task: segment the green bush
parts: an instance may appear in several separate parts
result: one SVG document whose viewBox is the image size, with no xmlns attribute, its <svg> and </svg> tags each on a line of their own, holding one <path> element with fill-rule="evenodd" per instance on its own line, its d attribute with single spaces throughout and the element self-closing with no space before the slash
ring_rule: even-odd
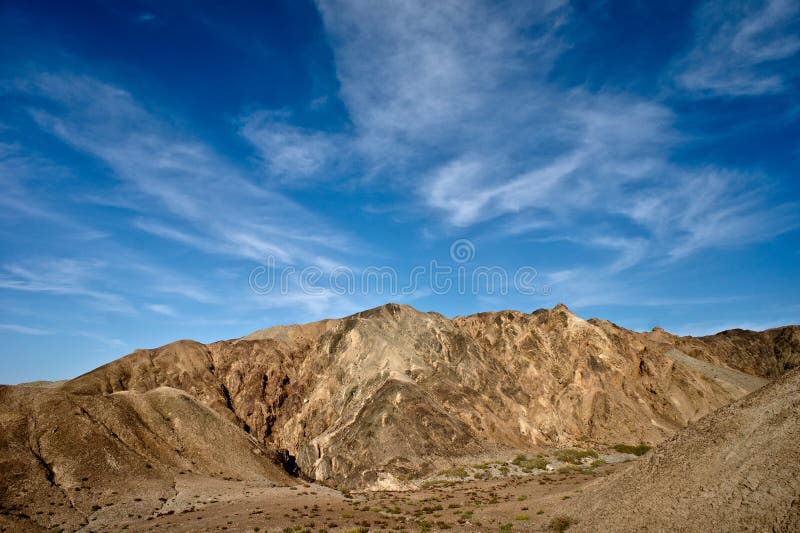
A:
<svg viewBox="0 0 800 533">
<path fill-rule="evenodd" d="M 560 461 L 567 463 L 580 464 L 584 458 L 597 458 L 598 454 L 593 450 L 567 449 L 559 450 L 556 454 L 556 458 Z"/>
<path fill-rule="evenodd" d="M 547 458 L 543 457 L 528 458 L 523 454 L 519 454 L 511 463 L 517 466 L 526 471 L 529 471 L 535 469 L 545 470 L 548 464 Z"/>
<path fill-rule="evenodd" d="M 634 446 L 622 444 L 613 445 L 613 449 L 621 453 L 632 454 L 638 456 L 640 456 L 648 452 L 652 448 L 645 444 L 641 444 L 637 446 Z"/>
</svg>

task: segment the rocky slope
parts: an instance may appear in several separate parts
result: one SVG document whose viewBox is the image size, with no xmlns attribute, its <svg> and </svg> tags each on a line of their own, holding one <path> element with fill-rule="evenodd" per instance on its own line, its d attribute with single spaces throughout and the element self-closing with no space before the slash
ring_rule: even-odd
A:
<svg viewBox="0 0 800 533">
<path fill-rule="evenodd" d="M 677 339 L 676 346 L 691 356 L 707 360 L 713 363 L 725 365 L 747 373 L 767 378 L 775 378 L 794 368 L 800 367 L 800 327 L 790 326 L 757 332 L 738 329 L 727 330 L 711 336 L 696 338 L 689 337 Z"/>
<path fill-rule="evenodd" d="M 740 400 L 711 414 L 664 442 L 628 469 L 597 483 L 561 506 L 560 513 L 577 520 L 576 531 L 800 531 L 800 448 L 796 445 L 800 438 L 800 368 Z"/>
<path fill-rule="evenodd" d="M 422 313 L 407 306 L 390 304 L 341 319 L 258 331 L 243 338 L 209 344 L 181 341 L 153 350 L 140 350 L 64 384 L 42 388 L 1 388 L 0 415 L 7 438 L 2 447 L 3 468 L 24 457 L 14 475 L 49 486 L 49 477 L 77 482 L 64 474 L 88 464 L 120 463 L 120 470 L 138 472 L 146 461 L 155 471 L 193 468 L 216 475 L 265 475 L 282 482 L 270 462 L 277 449 L 307 477 L 338 487 L 396 487 L 455 458 L 512 448 L 525 449 L 541 445 L 567 446 L 585 440 L 610 443 L 656 443 L 712 411 L 748 393 L 759 384 L 709 373 L 665 354 L 679 347 L 709 362 L 725 364 L 732 349 L 754 368 L 767 352 L 782 364 L 764 363 L 774 373 L 791 364 L 799 346 L 795 326 L 780 344 L 763 336 L 685 339 L 660 331 L 633 333 L 604 320 L 583 320 L 561 305 L 529 314 L 509 311 L 448 319 L 436 313 Z M 190 406 L 206 420 L 187 445 L 174 444 L 187 440 L 175 433 L 184 427 L 152 420 L 176 420 L 172 412 Z M 224 430 L 232 444 L 222 458 L 213 454 L 215 432 Z M 91 434 L 101 436 L 98 444 L 77 455 L 74 448 Z M 153 403 L 168 392 L 170 399 L 155 418 Z M 50 439 L 39 461 L 32 451 L 43 437 Z M 75 420 L 86 426 L 84 435 L 73 427 Z M 88 405 L 85 416 L 76 405 Z M 110 452 L 113 459 L 97 459 Z"/>
<path fill-rule="evenodd" d="M 87 524 L 89 515 L 96 515 L 106 504 L 115 506 L 114 513 L 127 506 L 128 512 L 147 515 L 157 511 L 174 493 L 175 480 L 186 475 L 225 478 L 271 480 L 276 484 L 296 483 L 274 461 L 274 453 L 213 410 L 182 390 L 157 385 L 146 391 L 120 391 L 109 394 L 73 394 L 64 385 L 0 387 L 0 516 L 0 527 L 4 518 L 30 520 L 25 529 L 56 523 L 71 531 Z"/>
</svg>

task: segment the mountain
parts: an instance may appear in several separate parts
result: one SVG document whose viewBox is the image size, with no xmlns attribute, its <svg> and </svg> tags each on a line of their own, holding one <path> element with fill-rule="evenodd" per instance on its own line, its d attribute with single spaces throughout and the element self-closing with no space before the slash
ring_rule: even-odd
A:
<svg viewBox="0 0 800 533">
<path fill-rule="evenodd" d="M 750 374 L 767 378 L 775 378 L 800 365 L 800 327 L 781 327 L 758 332 L 739 329 L 727 330 L 711 336 L 696 338 L 689 337 L 677 339 L 676 346 L 689 355 L 720 365 L 727 366 Z"/>
<path fill-rule="evenodd" d="M 582 531 L 796 531 L 800 530 L 800 449 L 797 445 L 800 438 L 800 369 L 796 369 L 750 395 L 712 413 L 667 440 L 631 467 L 598 482 L 561 506 L 561 513 L 577 521 L 575 529 Z"/>
<path fill-rule="evenodd" d="M 137 351 L 75 379 L 52 385 L 0 387 L 0 481 L 6 489 L 0 496 L 0 505 L 24 514 L 30 500 L 63 502 L 79 523 L 94 493 L 123 495 L 132 486 L 146 482 L 167 493 L 181 475 L 244 479 L 258 478 L 284 485 L 294 483 L 284 470 L 339 488 L 397 488 L 458 459 L 504 450 L 597 443 L 656 444 L 718 408 L 730 404 L 795 364 L 800 345 L 797 325 L 762 333 L 723 334 L 699 339 L 677 337 L 659 329 L 646 333 L 632 332 L 604 320 L 579 318 L 563 305 L 529 314 L 515 311 L 493 312 L 449 319 L 437 313 L 423 313 L 405 305 L 389 304 L 344 318 L 258 331 L 242 338 L 207 344 L 183 340 L 155 349 Z"/>
<path fill-rule="evenodd" d="M 66 529 L 72 530 L 84 524 L 98 501 L 118 503 L 121 498 L 131 500 L 133 494 L 144 496 L 137 502 L 130 501 L 131 512 L 150 513 L 174 493 L 175 481 L 187 474 L 225 478 L 270 480 L 278 486 L 296 483 L 273 460 L 274 453 L 228 420 L 184 391 L 159 385 L 147 391 L 118 391 L 108 395 L 72 393 L 65 387 L 16 386 L 0 388 L 0 510 L 19 517 L 33 516 L 45 506 L 49 517 L 56 515 Z"/>
</svg>

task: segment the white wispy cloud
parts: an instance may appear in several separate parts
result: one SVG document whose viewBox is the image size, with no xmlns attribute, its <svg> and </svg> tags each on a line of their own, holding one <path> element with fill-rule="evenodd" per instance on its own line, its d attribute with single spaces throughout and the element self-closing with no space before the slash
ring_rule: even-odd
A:
<svg viewBox="0 0 800 533">
<path fill-rule="evenodd" d="M 18 89 L 59 104 L 62 108 L 57 114 L 39 107 L 31 108 L 31 114 L 40 126 L 74 147 L 95 156 L 107 164 L 122 182 L 129 203 L 133 197 L 146 217 L 134 222 L 139 229 L 210 253 L 257 260 L 272 254 L 287 262 L 313 261 L 335 248 L 341 249 L 346 241 L 345 235 L 285 196 L 251 180 L 242 169 L 221 157 L 210 146 L 175 128 L 139 104 L 127 91 L 90 77 L 74 75 L 36 74 L 17 82 Z M 315 249 L 309 249 L 309 242 L 317 243 Z"/>
<path fill-rule="evenodd" d="M 325 176 L 320 176 L 331 164 L 335 159 L 342 159 L 340 148 L 346 144 L 334 135 L 294 126 L 286 122 L 292 118 L 285 113 L 259 111 L 241 118 L 240 134 L 257 148 L 261 160 L 265 163 L 267 173 L 286 185 L 295 186 L 298 180 L 306 181 L 312 178 L 324 179 L 332 177 L 327 172 Z"/>
<path fill-rule="evenodd" d="M 49 187 L 41 187 L 43 183 L 57 183 L 71 178 L 68 171 L 31 152 L 19 142 L 5 142 L 4 138 L 20 134 L 17 130 L 8 127 L 0 129 L 0 185 L 4 193 L 0 196 L 0 220 L 16 221 L 22 219 L 39 222 L 49 223 L 58 228 L 61 238 L 77 238 L 84 240 L 98 235 L 88 227 L 62 212 L 58 207 L 61 200 L 58 196 L 49 194 Z"/>
<path fill-rule="evenodd" d="M 14 324 L 0 324 L 0 330 L 10 331 L 26 335 L 48 335 L 53 333 L 52 331 L 20 325 Z"/>
<path fill-rule="evenodd" d="M 688 54 L 676 64 L 676 81 L 684 88 L 701 94 L 731 96 L 752 96 L 782 92 L 796 76 L 796 71 L 787 62 L 795 60 L 800 52 L 800 4 L 792 0 L 766 0 L 730 2 L 722 0 L 711 0 L 703 3 L 697 8 L 694 18 L 694 43 Z"/>
<path fill-rule="evenodd" d="M 760 177 L 711 168 L 689 173 L 679 171 L 673 172 L 673 182 L 668 185 L 654 185 L 625 206 L 626 213 L 634 220 L 651 230 L 656 239 L 667 244 L 666 254 L 675 259 L 684 257 L 704 248 L 742 245 L 770 238 L 798 226 L 797 205 L 786 203 L 770 207 L 766 200 L 766 192 L 760 182 Z"/>
<path fill-rule="evenodd" d="M 101 262 L 70 259 L 56 259 L 48 258 L 35 261 L 30 261 L 3 265 L 0 275 L 0 289 L 30 292 L 35 292 L 82 297 L 89 300 L 94 307 L 101 310 L 133 314 L 134 310 L 125 297 L 115 292 L 103 290 L 97 287 L 105 265 Z"/>
<path fill-rule="evenodd" d="M 388 6 L 348 0 L 320 0 L 318 4 L 333 47 L 342 98 L 353 124 L 347 145 L 365 166 L 364 177 L 403 191 L 413 190 L 419 203 L 455 228 L 474 227 L 494 220 L 496 231 L 507 234 L 556 229 L 589 246 L 603 246 L 620 254 L 605 267 L 610 273 L 625 270 L 648 258 L 681 258 L 704 248 L 735 245 L 738 231 L 744 244 L 770 238 L 796 226 L 791 205 L 769 209 L 768 195 L 725 192 L 766 180 L 765 175 L 748 178 L 722 168 L 685 168 L 671 161 L 670 154 L 685 140 L 675 126 L 675 115 L 665 103 L 624 93 L 558 85 L 548 74 L 569 43 L 562 30 L 571 15 L 569 6 L 556 1 L 545 6 L 511 2 L 499 7 L 483 2 L 405 2 Z M 771 2 L 762 17 L 742 22 L 737 32 L 758 40 L 769 34 L 769 57 L 776 58 L 793 50 L 792 37 L 777 37 L 784 29 L 770 25 L 776 13 L 792 11 L 783 3 Z M 594 228 L 586 219 L 622 220 Z M 750 41 L 740 35 L 737 46 L 747 54 Z"/>
<path fill-rule="evenodd" d="M 151 304 L 146 307 L 150 310 L 155 313 L 171 317 L 177 316 L 176 312 L 171 306 L 164 304 Z"/>
<path fill-rule="evenodd" d="M 75 336 L 88 338 L 101 343 L 104 344 L 115 347 L 127 347 L 128 345 L 126 342 L 120 339 L 89 331 L 75 331 L 70 333 Z"/>
</svg>

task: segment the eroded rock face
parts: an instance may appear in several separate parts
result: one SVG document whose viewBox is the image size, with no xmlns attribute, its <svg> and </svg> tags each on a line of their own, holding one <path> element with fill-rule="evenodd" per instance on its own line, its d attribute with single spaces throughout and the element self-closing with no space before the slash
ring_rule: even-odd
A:
<svg viewBox="0 0 800 533">
<path fill-rule="evenodd" d="M 140 350 L 58 387 L 62 396 L 89 398 L 127 391 L 140 394 L 163 387 L 181 390 L 258 443 L 270 455 L 281 449 L 297 463 L 304 476 L 339 487 L 400 486 L 405 478 L 432 471 L 438 459 L 451 459 L 509 447 L 526 448 L 538 445 L 573 445 L 584 439 L 612 443 L 656 443 L 713 410 L 750 392 L 747 387 L 722 381 L 664 355 L 671 349 L 693 349 L 692 355 L 721 365 L 729 361 L 722 356 L 735 348 L 738 360 L 758 360 L 768 350 L 789 362 L 798 350 L 797 328 L 786 328 L 788 339 L 783 344 L 754 335 L 741 345 L 738 337 L 685 339 L 661 331 L 634 333 L 602 320 L 583 320 L 561 305 L 529 314 L 509 311 L 448 319 L 436 313 L 421 313 L 405 305 L 390 304 L 341 319 L 258 331 L 243 338 L 209 344 L 181 341 L 153 350 Z"/>
</svg>

